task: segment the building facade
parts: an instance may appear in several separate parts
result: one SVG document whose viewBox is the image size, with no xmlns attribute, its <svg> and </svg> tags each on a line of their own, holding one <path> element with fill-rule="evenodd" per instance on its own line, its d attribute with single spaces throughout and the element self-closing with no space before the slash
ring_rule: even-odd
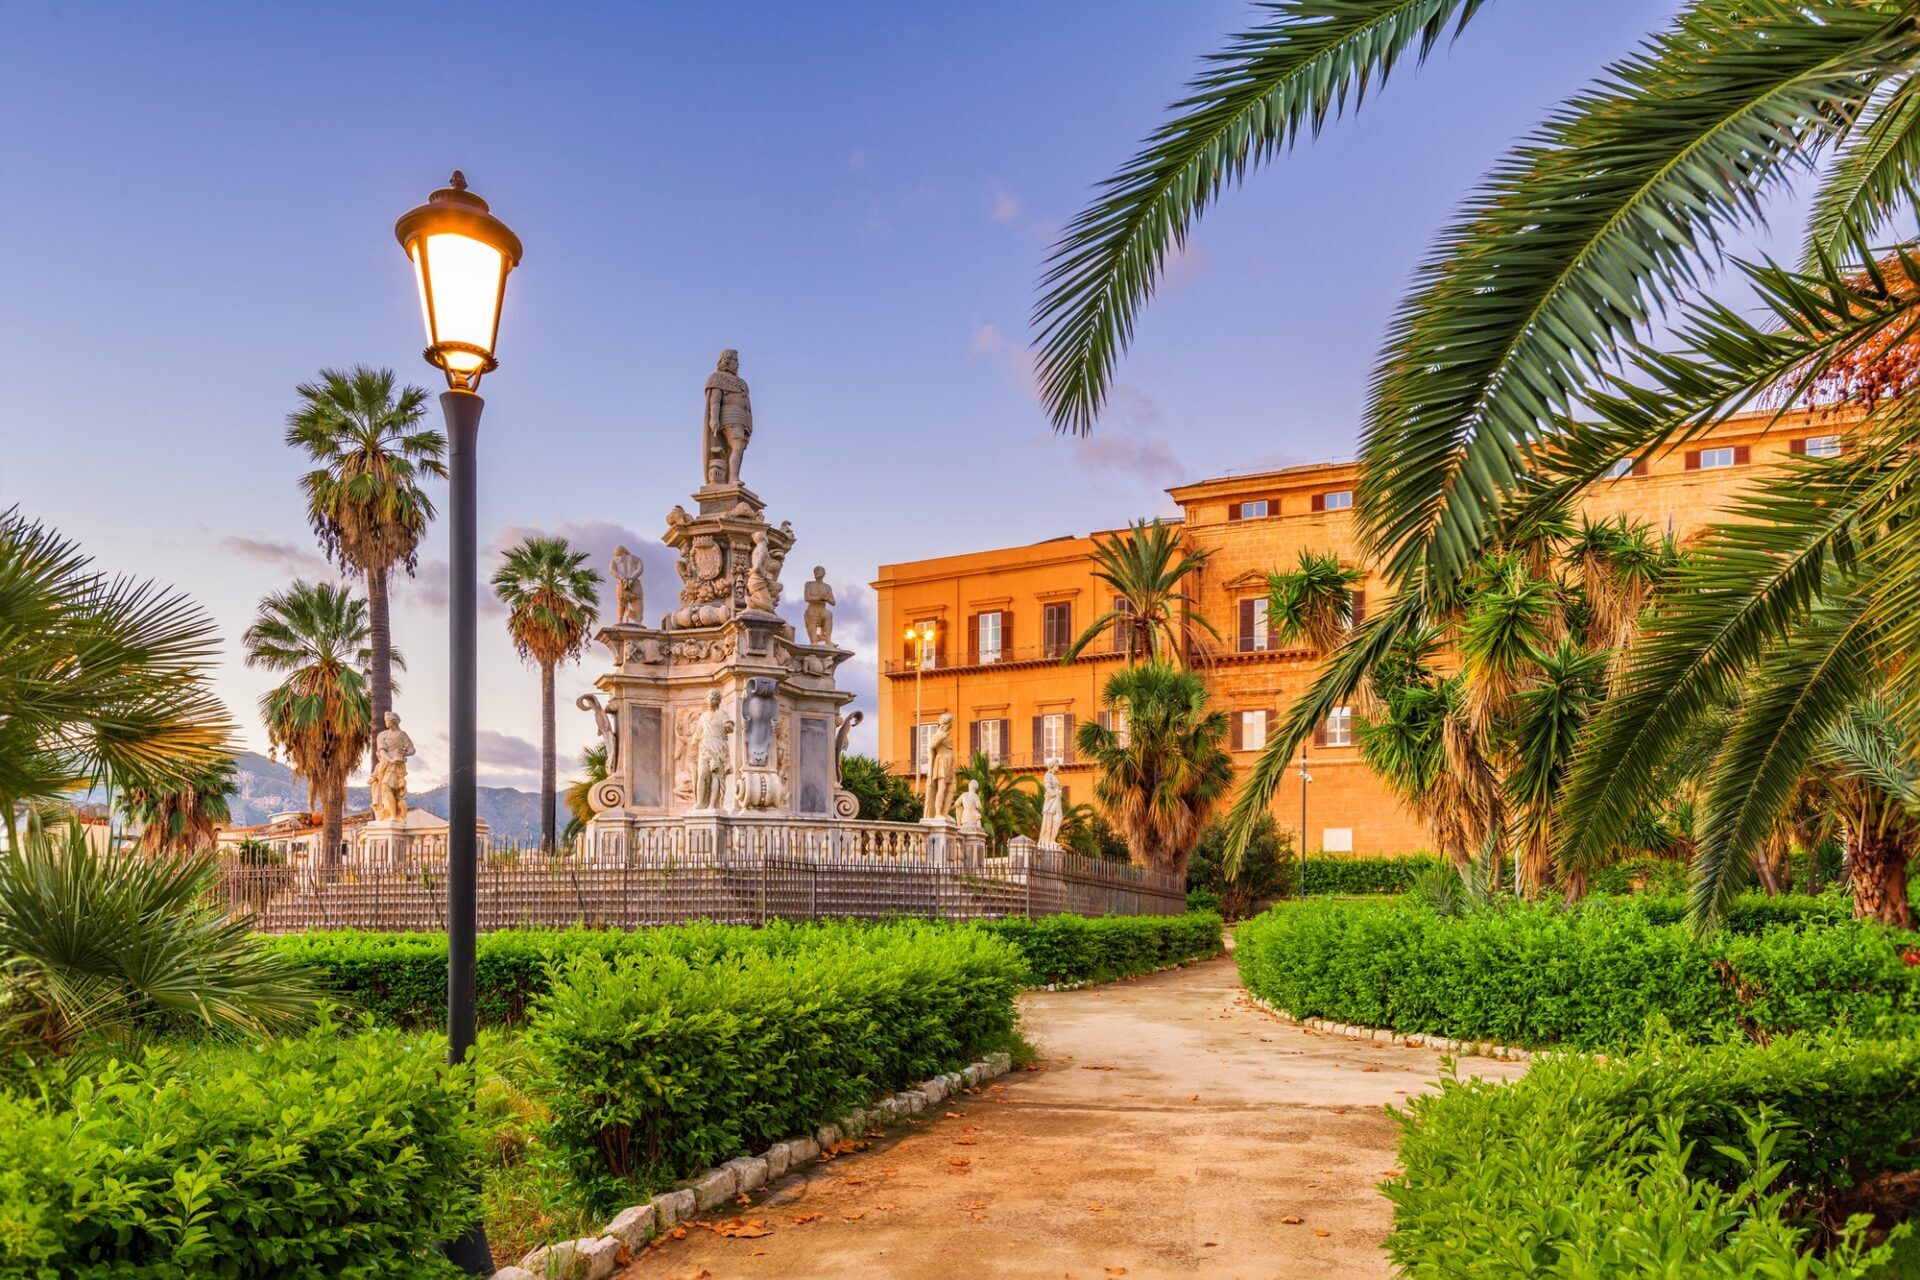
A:
<svg viewBox="0 0 1920 1280">
<path fill-rule="evenodd" d="M 1070 799 L 1093 800 L 1090 767 L 1075 756 L 1074 739 L 1080 721 L 1108 716 L 1098 697 L 1105 679 L 1126 660 L 1115 642 L 1098 642 L 1069 663 L 1061 658 L 1085 627 L 1116 604 L 1111 591 L 1093 575 L 1097 534 L 881 566 L 875 583 L 882 643 L 878 714 L 881 757 L 902 775 L 920 771 L 925 727 L 951 711 L 958 745 L 1018 770 L 1039 770 L 1056 759 Z M 1214 706 L 1229 711 L 1235 766 L 1249 767 L 1293 700 L 1309 687 L 1323 655 L 1269 635 L 1264 604 L 1269 573 L 1293 568 L 1302 552 L 1335 553 L 1343 564 L 1367 572 L 1356 590 L 1356 616 L 1382 603 L 1386 587 L 1363 555 L 1351 508 L 1357 467 L 1351 463 L 1328 463 L 1211 479 L 1170 489 L 1188 547 L 1212 553 L 1185 588 L 1220 638 L 1210 661 L 1196 665 L 1209 682 Z M 1685 541 L 1728 512 L 1731 500 L 1771 462 L 1792 453 L 1821 455 L 1840 451 L 1849 419 L 1827 412 L 1737 418 L 1685 446 L 1637 460 L 1591 490 L 1582 507 L 1596 519 L 1624 515 Z M 1359 757 L 1351 710 L 1341 710 L 1303 748 L 1309 783 L 1292 770 L 1274 798 L 1274 815 L 1313 851 L 1379 853 L 1429 847 L 1427 829 L 1388 792 Z"/>
</svg>

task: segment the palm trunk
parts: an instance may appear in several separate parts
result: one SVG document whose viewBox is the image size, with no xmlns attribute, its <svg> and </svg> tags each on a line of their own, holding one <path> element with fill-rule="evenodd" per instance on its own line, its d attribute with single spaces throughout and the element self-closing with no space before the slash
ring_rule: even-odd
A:
<svg viewBox="0 0 1920 1280">
<path fill-rule="evenodd" d="M 544 662 L 541 666 L 542 700 L 542 772 L 541 791 L 543 847 L 550 855 L 556 848 L 556 773 L 554 664 Z"/>
<path fill-rule="evenodd" d="M 322 799 L 322 813 L 320 863 L 328 879 L 332 878 L 341 863 L 341 843 L 345 802 L 345 780 L 344 776 L 325 789 Z"/>
<path fill-rule="evenodd" d="M 384 568 L 366 573 L 366 587 L 369 609 L 371 661 L 370 686 L 374 738 L 385 728 L 385 717 L 392 707 L 391 686 L 391 657 L 389 577 L 390 569 Z M 369 770 L 374 765 L 374 747 L 369 745 Z"/>
<path fill-rule="evenodd" d="M 1854 832 L 1849 859 L 1857 918 L 1874 920 L 1884 924 L 1904 929 L 1912 928 L 1912 917 L 1907 892 L 1907 873 L 1912 854 L 1905 832 L 1896 828 L 1885 828 L 1877 832 Z"/>
</svg>

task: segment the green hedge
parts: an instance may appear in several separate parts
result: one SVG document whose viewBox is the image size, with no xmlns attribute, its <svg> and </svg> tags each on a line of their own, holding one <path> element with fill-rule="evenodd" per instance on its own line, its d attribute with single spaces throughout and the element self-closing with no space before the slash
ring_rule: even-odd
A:
<svg viewBox="0 0 1920 1280">
<path fill-rule="evenodd" d="M 65 1098 L 0 1094 L 0 1276 L 48 1280 L 183 1280 L 187 1277 L 351 1276 L 410 1277 L 457 1274 L 445 1261 L 422 1250 L 478 1216 L 472 1169 L 478 1145 L 467 1070 L 444 1065 L 444 1045 L 379 1031 L 349 1036 L 325 1022 L 310 1034 L 249 1048 L 209 1048 L 182 1055 L 158 1053 L 139 1066 L 115 1064 L 65 1084 Z"/>
<path fill-rule="evenodd" d="M 479 1021 L 487 1025 L 518 1025 L 546 986 L 549 963 L 577 956 L 682 958 L 699 965 L 742 954 L 788 954 L 852 938 L 875 936 L 890 926 L 851 922 L 797 924 L 774 922 L 761 928 L 703 923 L 638 930 L 512 930 L 482 935 L 477 946 L 476 986 Z M 934 927 L 980 929 L 1008 939 L 1027 957 L 1036 982 L 1101 980 L 1217 953 L 1221 949 L 1219 916 L 1202 913 L 1168 917 L 1053 917 L 1035 921 L 1021 919 Z M 409 1028 L 444 1025 L 447 951 L 445 935 L 338 932 L 311 933 L 275 939 L 276 948 L 319 971 L 331 992 L 385 1024 Z"/>
<path fill-rule="evenodd" d="M 1782 926 L 1744 935 L 1724 931 L 1698 938 L 1683 924 L 1662 924 L 1632 905 L 1592 903 L 1572 912 L 1517 908 L 1446 918 L 1411 904 L 1309 902 L 1279 907 L 1239 928 L 1235 955 L 1246 988 L 1294 1014 L 1452 1037 L 1524 1045 L 1561 1044 L 1582 1049 L 1632 1044 L 1649 1018 L 1660 1014 L 1687 1040 L 1709 1040 L 1736 1033 L 1758 1038 L 1845 1023 L 1859 1034 L 1889 1036 L 1920 1032 L 1920 970 L 1906 964 L 1902 939 L 1874 925 L 1845 922 Z"/>
<path fill-rule="evenodd" d="M 1422 873 L 1445 864 L 1443 859 L 1431 853 L 1410 853 L 1397 855 L 1373 857 L 1326 855 L 1309 856 L 1306 860 L 1302 879 L 1304 895 L 1341 895 L 1406 892 Z"/>
<path fill-rule="evenodd" d="M 812 947 L 783 953 L 742 952 L 702 965 L 676 955 L 575 955 L 565 962 L 530 1020 L 527 1036 L 549 1073 L 542 1092 L 553 1114 L 547 1138 L 591 1197 L 609 1207 L 697 1170 L 830 1121 L 882 1094 L 950 1069 L 1009 1042 L 1026 965 L 1013 947 L 985 931 L 904 924 L 865 931 L 835 930 Z"/>
<path fill-rule="evenodd" d="M 1513 1084 L 1443 1079 L 1439 1093 L 1412 1100 L 1401 1119 L 1402 1175 L 1385 1188 L 1396 1214 L 1388 1252 L 1408 1276 L 1459 1276 L 1462 1258 L 1478 1260 L 1472 1274 L 1549 1275 L 1866 1276 L 1886 1256 L 1884 1249 L 1865 1254 L 1854 1238 L 1812 1262 L 1816 1222 L 1831 1195 L 1879 1172 L 1920 1167 L 1911 1139 L 1920 1129 L 1920 1046 L 1912 1042 L 1857 1042 L 1805 1035 L 1762 1046 L 1735 1044 L 1698 1047 L 1667 1040 L 1610 1062 L 1571 1054 L 1542 1059 Z"/>
</svg>

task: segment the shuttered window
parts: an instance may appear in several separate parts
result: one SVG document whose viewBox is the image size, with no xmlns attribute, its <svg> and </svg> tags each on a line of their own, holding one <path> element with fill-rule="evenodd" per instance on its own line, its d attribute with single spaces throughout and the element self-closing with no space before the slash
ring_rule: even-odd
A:
<svg viewBox="0 0 1920 1280">
<path fill-rule="evenodd" d="M 1010 721 L 1003 718 L 991 718 L 973 721 L 970 730 L 970 756 L 984 755 L 991 764 L 1000 765 L 1006 763 Z"/>
<path fill-rule="evenodd" d="M 1239 602 L 1238 652 L 1255 652 L 1266 651 L 1271 647 L 1267 603 L 1265 597 L 1246 597 Z"/>
<path fill-rule="evenodd" d="M 1044 766 L 1050 763 L 1070 763 L 1073 759 L 1072 741 L 1075 717 L 1069 713 L 1050 713 L 1034 717 L 1034 765 Z"/>
<path fill-rule="evenodd" d="M 1044 604 L 1043 609 L 1043 653 L 1046 658 L 1060 658 L 1072 644 L 1071 625 L 1071 602 L 1062 601 Z"/>
<path fill-rule="evenodd" d="M 1001 661 L 1004 650 L 1004 620 L 1006 615 L 1000 611 L 988 611 L 975 616 L 972 629 L 973 637 L 970 645 L 975 662 L 991 664 Z"/>
</svg>

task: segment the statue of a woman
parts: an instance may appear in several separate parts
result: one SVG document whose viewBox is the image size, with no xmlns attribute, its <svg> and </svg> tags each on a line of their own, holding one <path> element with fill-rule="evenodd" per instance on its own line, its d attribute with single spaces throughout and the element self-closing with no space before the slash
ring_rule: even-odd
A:
<svg viewBox="0 0 1920 1280">
<path fill-rule="evenodd" d="M 1062 788 L 1054 765 L 1050 762 L 1045 775 L 1042 811 L 1037 843 L 1042 847 L 1058 848 L 1060 831 L 1064 817 Z"/>
</svg>

